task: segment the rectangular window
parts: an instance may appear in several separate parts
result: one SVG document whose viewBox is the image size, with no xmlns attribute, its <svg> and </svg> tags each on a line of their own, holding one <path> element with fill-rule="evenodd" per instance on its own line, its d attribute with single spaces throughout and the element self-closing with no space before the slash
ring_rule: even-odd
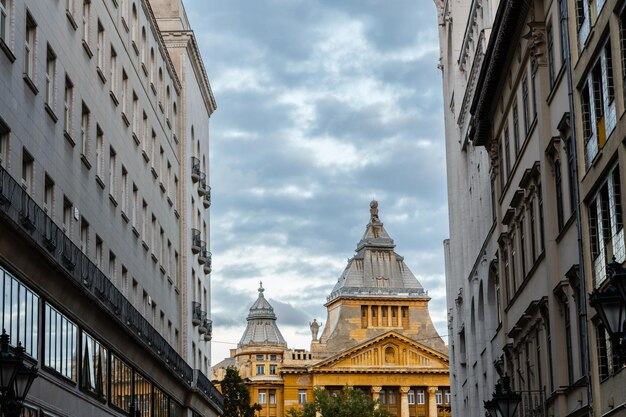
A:
<svg viewBox="0 0 626 417">
<path fill-rule="evenodd" d="M 408 393 L 408 404 L 413 405 L 415 404 L 415 391 L 413 390 L 409 390 Z"/>
<path fill-rule="evenodd" d="M 611 171 L 589 205 L 589 222 L 591 255 L 593 262 L 593 274 L 594 288 L 598 287 L 607 279 L 606 264 L 614 257 L 616 261 L 622 263 L 625 258 L 625 249 L 621 200 L 621 180 L 618 166 L 615 166 Z"/>
<path fill-rule="evenodd" d="M 142 222 L 141 233 L 143 237 L 143 241 L 147 243 L 146 237 L 147 231 L 147 227 L 148 217 L 147 219 L 148 213 L 148 206 L 145 200 L 143 200 L 142 205 Z"/>
<path fill-rule="evenodd" d="M 548 68 L 549 82 L 551 88 L 554 85 L 555 81 L 554 42 L 553 29 L 552 22 L 549 22 L 546 27 L 547 47 Z"/>
<path fill-rule="evenodd" d="M 557 213 L 557 223 L 558 229 L 560 232 L 563 228 L 564 224 L 563 195 L 562 190 L 562 180 L 561 165 L 560 160 L 554 160 L 554 172 L 556 197 Z"/>
<path fill-rule="evenodd" d="M 116 173 L 116 154 L 115 150 L 111 147 L 109 151 L 109 186 L 110 194 L 114 199 L 116 196 L 116 185 L 115 181 Z"/>
<path fill-rule="evenodd" d="M 116 407 L 126 412 L 129 412 L 132 401 L 132 397 L 130 389 L 133 380 L 132 375 L 132 369 L 118 357 L 111 353 L 111 365 L 110 369 L 111 377 L 111 404 Z"/>
<path fill-rule="evenodd" d="M 417 404 L 425 404 L 425 397 L 424 390 L 420 389 L 416 391 L 417 395 Z"/>
<path fill-rule="evenodd" d="M 25 41 L 24 73 L 31 81 L 35 81 L 36 53 L 36 33 L 37 25 L 31 15 L 27 12 L 26 18 Z"/>
<path fill-rule="evenodd" d="M 55 91 L 56 69 L 56 55 L 52 49 L 48 44 L 47 49 L 47 53 L 45 81 L 46 81 L 45 98 L 45 104 L 52 110 L 54 110 L 54 97 Z"/>
<path fill-rule="evenodd" d="M 276 403 L 276 391 L 274 390 L 270 390 L 269 393 L 269 404 L 271 405 L 275 405 Z"/>
<path fill-rule="evenodd" d="M 104 135 L 99 125 L 96 125 L 96 152 L 95 156 L 96 168 L 96 174 L 101 180 L 103 176 L 103 162 L 104 154 L 103 150 L 104 144 Z"/>
<path fill-rule="evenodd" d="M 152 417 L 152 384 L 144 377 L 137 372 L 134 372 L 135 405 L 138 412 L 138 417 Z"/>
<path fill-rule="evenodd" d="M 64 195 L 63 204 L 63 215 L 62 224 L 63 230 L 66 235 L 71 236 L 71 230 L 72 208 L 72 203 Z"/>
<path fill-rule="evenodd" d="M 77 326 L 57 310 L 46 303 L 45 308 L 44 339 L 44 365 L 49 368 L 57 372 L 62 376 L 72 381 L 76 382 L 77 358 Z"/>
<path fill-rule="evenodd" d="M 516 157 L 518 155 L 520 150 L 519 129 L 519 118 L 518 111 L 517 102 L 514 102 L 513 105 L 512 109 L 513 117 L 513 134 L 515 153 Z M 517 97 L 515 97 L 516 101 Z"/>
<path fill-rule="evenodd" d="M 444 400 L 446 404 L 450 404 L 451 402 L 451 395 L 450 391 L 445 391 L 444 396 Z"/>
<path fill-rule="evenodd" d="M 303 404 L 307 403 L 307 390 L 303 389 L 299 389 L 298 392 L 298 404 Z"/>
<path fill-rule="evenodd" d="M 45 174 L 44 179 L 44 202 L 43 207 L 45 212 L 49 214 L 49 216 L 53 217 L 54 199 L 54 184 L 53 180 L 48 176 L 50 175 Z"/>
<path fill-rule="evenodd" d="M 98 19 L 97 30 L 98 30 L 97 37 L 97 49 L 96 53 L 97 61 L 97 66 L 102 73 L 104 69 L 105 59 L 105 31 L 102 23 Z"/>
<path fill-rule="evenodd" d="M 89 34 L 90 36 L 90 8 L 91 4 L 89 0 L 83 0 L 83 4 L 82 27 L 83 31 L 82 33 L 83 37 L 83 41 L 88 45 L 90 40 Z"/>
<path fill-rule="evenodd" d="M 4 167 L 6 168 L 8 164 L 9 146 L 10 130 L 8 126 L 0 119 L 0 166 Z"/>
<path fill-rule="evenodd" d="M 258 396 L 258 403 L 262 405 L 266 403 L 266 392 L 264 391 L 259 391 Z"/>
<path fill-rule="evenodd" d="M 257 365 L 256 367 L 256 371 L 257 375 L 264 375 L 265 373 L 265 369 L 264 365 Z"/>
<path fill-rule="evenodd" d="M 32 156 L 28 152 L 25 148 L 23 148 L 22 163 L 22 187 L 30 194 L 32 194 L 34 170 L 34 160 Z"/>
<path fill-rule="evenodd" d="M 8 44 L 8 39 L 10 19 L 9 16 L 10 7 L 9 0 L 0 0 L 0 39 L 3 43 Z"/>
<path fill-rule="evenodd" d="M 589 4 L 588 0 L 576 0 L 576 27 L 578 35 L 578 41 L 580 50 L 584 49 L 585 44 L 590 32 L 590 11 Z"/>
<path fill-rule="evenodd" d="M 84 158 L 87 159 L 89 155 L 88 153 L 89 149 L 89 132 L 90 110 L 83 101 L 82 105 L 81 116 L 81 128 L 80 132 L 81 138 L 81 153 Z"/>
<path fill-rule="evenodd" d="M 103 346 L 95 339 L 86 333 L 82 331 L 81 376 L 81 388 L 91 393 L 101 399 L 106 400 L 108 392 L 107 389 L 107 383 L 108 379 L 107 370 L 108 353 L 107 349 Z"/>
<path fill-rule="evenodd" d="M 19 342 L 25 349 L 25 353 L 36 360 L 38 357 L 39 338 L 38 340 L 39 297 L 33 292 L 25 286 L 7 271 L 0 267 L 0 281 L 2 285 L 3 296 L 0 298 L 0 302 L 2 317 L 2 328 L 10 335 L 10 344 L 15 347 Z"/>
<path fill-rule="evenodd" d="M 154 389 L 154 417 L 174 417 L 174 413 L 168 416 L 168 396 L 162 391 L 155 386 Z"/>
<path fill-rule="evenodd" d="M 435 394 L 435 401 L 437 405 L 441 405 L 443 403 L 442 398 L 442 393 L 439 389 Z"/>
<path fill-rule="evenodd" d="M 64 109 L 64 130 L 67 135 L 71 136 L 71 128 L 73 105 L 73 84 L 70 79 L 66 75 L 65 82 Z"/>
<path fill-rule="evenodd" d="M 122 164 L 121 183 L 121 210 L 127 213 L 128 213 L 128 173 L 125 167 Z"/>
<path fill-rule="evenodd" d="M 585 146 L 585 158 L 586 166 L 589 167 L 595 158 L 599 150 L 603 148 L 608 138 L 616 126 L 616 115 L 610 39 L 609 39 L 602 48 L 596 62 L 587 76 L 582 78 L 586 80 L 580 90 L 582 106 L 583 131 Z"/>
<path fill-rule="evenodd" d="M 136 229 L 137 227 L 137 221 L 138 199 L 138 189 L 134 182 L 132 188 L 132 197 L 131 218 L 131 223 L 132 227 Z"/>
<path fill-rule="evenodd" d="M 522 103 L 523 107 L 524 127 L 524 132 L 525 138 L 528 134 L 530 129 L 530 122 L 531 124 L 530 115 L 529 102 L 528 79 L 526 73 L 522 80 Z"/>
<path fill-rule="evenodd" d="M 110 84 L 110 91 L 115 95 L 117 91 L 117 54 L 112 45 L 110 51 L 110 66 L 109 70 Z"/>
<path fill-rule="evenodd" d="M 80 248 L 83 253 L 86 254 L 88 253 L 88 249 L 89 229 L 89 225 L 87 221 L 81 215 L 80 222 Z"/>
<path fill-rule="evenodd" d="M 277 366 L 272 364 L 271 366 L 270 364 L 270 375 L 276 375 Z"/>
<path fill-rule="evenodd" d="M 122 69 L 122 90 L 121 95 L 122 109 L 122 113 L 125 114 L 127 113 L 128 91 L 128 77 L 124 69 Z"/>
<path fill-rule="evenodd" d="M 135 134 L 138 132 L 139 123 L 138 104 L 138 97 L 135 92 L 136 91 L 133 91 L 132 96 L 132 129 Z"/>
<path fill-rule="evenodd" d="M 116 255 L 111 251 L 109 251 L 109 264 L 108 277 L 111 281 L 116 282 Z"/>
<path fill-rule="evenodd" d="M 510 143 L 509 138 L 508 125 L 504 130 L 504 151 L 505 155 L 506 167 L 507 177 L 509 177 L 511 172 L 512 168 L 510 157 Z"/>
<path fill-rule="evenodd" d="M 103 270 L 103 242 L 99 235 L 96 235 L 95 246 L 95 263 L 97 267 L 101 270 Z"/>
</svg>

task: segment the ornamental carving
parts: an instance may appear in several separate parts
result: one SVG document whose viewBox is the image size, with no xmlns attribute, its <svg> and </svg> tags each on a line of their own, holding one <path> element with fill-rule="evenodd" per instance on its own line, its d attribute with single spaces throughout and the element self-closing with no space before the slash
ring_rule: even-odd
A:
<svg viewBox="0 0 626 417">
<path fill-rule="evenodd" d="M 531 22 L 526 25 L 528 25 L 529 31 L 522 37 L 528 40 L 528 46 L 530 53 L 532 68 L 534 69 L 539 65 L 545 65 L 547 64 L 545 40 L 546 35 L 545 32 L 545 26 L 544 22 Z"/>
</svg>

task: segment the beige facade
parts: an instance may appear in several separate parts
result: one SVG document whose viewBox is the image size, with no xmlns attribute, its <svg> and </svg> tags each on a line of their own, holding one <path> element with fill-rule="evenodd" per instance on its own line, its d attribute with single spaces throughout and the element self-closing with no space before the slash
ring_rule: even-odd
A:
<svg viewBox="0 0 626 417">
<path fill-rule="evenodd" d="M 404 258 L 395 252 L 395 243 L 388 235 L 378 215 L 378 204 L 372 201 L 370 222 L 354 254 L 325 303 L 328 313 L 326 324 L 320 333 L 321 325 L 314 321 L 310 323 L 312 338 L 310 351 L 289 349 L 276 324 L 277 319 L 271 306 L 264 297 L 264 289 L 259 287 L 259 297 L 250 310 L 247 327 L 237 348 L 232 351 L 231 357 L 213 367 L 212 380 L 219 381 L 223 376 L 225 367 L 234 366 L 247 381 L 252 401 L 261 405 L 260 417 L 282 417 L 290 409 L 311 401 L 314 388 L 322 387 L 330 391 L 336 391 L 347 385 L 364 390 L 395 416 L 404 417 L 446 417 L 451 416 L 447 348 L 433 326 L 428 310 L 429 296 L 404 262 Z"/>
<path fill-rule="evenodd" d="M 572 117 L 577 113 L 569 101 L 571 86 L 568 68 L 568 24 L 574 25 L 573 13 L 575 2 L 557 1 L 438 1 L 442 72 L 444 89 L 450 230 L 450 238 L 445 243 L 453 413 L 466 416 L 485 415 L 483 401 L 491 399 L 496 381 L 505 374 L 512 378 L 513 389 L 523 394 L 517 416 L 574 416 L 590 414 L 592 401 L 587 382 L 589 376 L 585 288 L 580 269 L 579 225 L 576 154 Z"/>
<path fill-rule="evenodd" d="M 31 406 L 56 415 L 115 415 L 135 404 L 144 416 L 154 415 L 215 415 L 220 412 L 220 400 L 205 375 L 210 368 L 210 285 L 208 151 L 209 119 L 216 106 L 199 52 L 181 1 L 115 0 L 106 1 L 66 0 L 49 2 L 6 0 L 1 3 L 0 64 L 0 202 L 0 262 L 5 288 L 14 286 L 32 297 L 34 309 L 19 310 L 20 319 L 39 324 L 32 329 L 38 344 L 31 352 L 41 369 L 30 399 Z M 91 354 L 104 358 L 109 379 L 125 368 L 143 391 L 127 392 L 120 387 L 132 385 L 126 379 L 111 383 L 111 392 L 92 392 L 85 358 Z M 56 332 L 48 318 L 58 317 L 70 343 L 63 351 L 45 347 Z M 13 324 L 10 308 L 2 318 L 12 331 L 13 342 L 22 341 L 24 328 Z M 95 407 L 91 413 L 79 412 L 87 403 Z M 51 355 L 65 355 L 62 362 Z M 196 324 L 194 313 L 199 313 L 200 323 Z M 95 353 L 87 349 L 90 341 Z"/>
</svg>

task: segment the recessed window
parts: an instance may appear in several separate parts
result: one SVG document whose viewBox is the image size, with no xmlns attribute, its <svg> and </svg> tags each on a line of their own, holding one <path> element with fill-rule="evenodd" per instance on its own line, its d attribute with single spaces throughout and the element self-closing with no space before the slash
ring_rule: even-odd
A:
<svg viewBox="0 0 626 417">
<path fill-rule="evenodd" d="M 116 172 L 116 154 L 115 150 L 111 147 L 109 153 L 109 185 L 110 195 L 115 198 L 116 194 L 115 174 Z"/>
<path fill-rule="evenodd" d="M 89 0 L 83 0 L 83 17 L 82 15 L 83 41 L 87 44 L 89 44 L 90 38 L 90 8 L 91 4 Z"/>
<path fill-rule="evenodd" d="M 299 390 L 298 391 L 298 404 L 305 404 L 307 401 L 307 392 L 305 389 L 301 389 Z"/>
<path fill-rule="evenodd" d="M 258 394 L 258 403 L 261 404 L 265 404 L 266 402 L 266 392 L 264 391 L 260 391 Z"/>
<path fill-rule="evenodd" d="M 10 134 L 10 130 L 8 126 L 0 119 L 0 166 L 6 167 L 8 163 L 9 142 Z"/>
<path fill-rule="evenodd" d="M 122 164 L 121 185 L 121 207 L 123 211 L 127 212 L 128 210 L 128 173 L 125 167 Z"/>
<path fill-rule="evenodd" d="M 54 110 L 54 95 L 55 91 L 56 69 L 56 55 L 52 49 L 48 44 L 47 49 L 46 74 L 46 83 L 45 98 L 45 102 L 51 110 Z"/>
<path fill-rule="evenodd" d="M 47 173 L 44 178 L 44 203 L 43 207 L 45 212 L 47 212 L 51 216 L 53 215 L 54 201 L 54 183 Z"/>
<path fill-rule="evenodd" d="M 103 72 L 105 61 L 105 31 L 102 24 L 99 19 L 97 27 L 98 31 L 97 36 L 97 49 L 96 53 L 97 59 L 97 67 Z"/>
<path fill-rule="evenodd" d="M 109 70 L 110 84 L 110 90 L 114 95 L 117 91 L 117 54 L 114 48 L 111 45 L 110 52 L 110 66 Z"/>
<path fill-rule="evenodd" d="M 8 44 L 10 18 L 9 14 L 11 5 L 9 0 L 0 0 L 0 40 L 6 44 Z"/>
<path fill-rule="evenodd" d="M 96 164 L 96 174 L 101 180 L 103 175 L 103 163 L 104 153 L 103 149 L 104 145 L 104 134 L 100 126 L 96 124 L 96 152 L 95 156 Z"/>
<path fill-rule="evenodd" d="M 36 53 L 36 33 L 37 25 L 31 15 L 27 11 L 26 19 L 25 42 L 25 48 L 24 73 L 31 81 L 35 81 Z"/>
<path fill-rule="evenodd" d="M 34 159 L 27 150 L 23 147 L 22 164 L 22 186 L 30 195 L 32 192 L 34 163 Z"/>
<path fill-rule="evenodd" d="M 64 129 L 65 133 L 71 136 L 71 128 L 73 105 L 73 84 L 71 80 L 66 75 L 65 82 L 64 109 Z"/>
<path fill-rule="evenodd" d="M 64 195 L 63 202 L 63 214 L 62 223 L 63 231 L 69 236 L 71 235 L 72 211 L 72 203 Z"/>
<path fill-rule="evenodd" d="M 89 148 L 89 131 L 90 113 L 89 109 L 83 101 L 81 109 L 81 128 L 80 132 L 81 138 L 81 154 L 86 158 L 88 158 L 89 152 L 88 154 Z"/>
<path fill-rule="evenodd" d="M 256 374 L 259 375 L 264 375 L 265 373 L 265 369 L 264 365 L 257 365 L 256 368 Z"/>
</svg>

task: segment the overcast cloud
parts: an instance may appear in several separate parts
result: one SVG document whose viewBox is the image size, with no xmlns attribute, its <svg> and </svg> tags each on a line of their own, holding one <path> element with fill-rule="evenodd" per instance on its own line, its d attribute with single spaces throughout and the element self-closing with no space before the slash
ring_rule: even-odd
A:
<svg viewBox="0 0 626 417">
<path fill-rule="evenodd" d="M 265 293 L 277 312 L 279 327 L 291 348 L 308 348 L 310 339 L 309 320 L 326 321 L 325 301 L 361 237 L 369 218 L 369 200 L 378 199 L 381 219 L 397 245 L 396 249 L 433 298 L 430 304 L 431 315 L 442 336 L 446 334 L 444 267 L 442 241 L 448 234 L 440 71 L 436 68 L 439 56 L 434 2 L 427 0 L 186 0 L 187 12 L 197 37 L 219 109 L 210 120 L 210 180 L 212 188 L 211 227 L 212 272 L 213 363 L 218 363 L 239 340 L 245 328 L 247 311 L 257 296 L 258 281 L 263 281 Z"/>
</svg>

